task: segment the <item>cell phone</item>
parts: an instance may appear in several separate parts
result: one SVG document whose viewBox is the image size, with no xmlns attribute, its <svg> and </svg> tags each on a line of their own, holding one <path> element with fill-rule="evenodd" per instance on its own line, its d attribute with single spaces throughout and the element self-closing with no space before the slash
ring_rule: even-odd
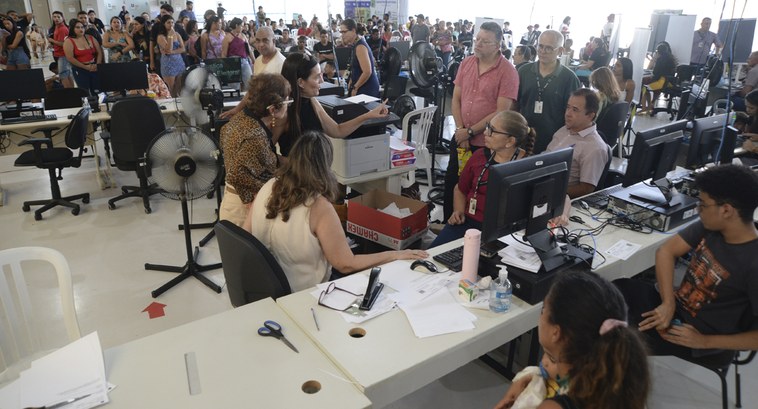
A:
<svg viewBox="0 0 758 409">
<path fill-rule="evenodd" d="M 383 283 L 379 282 L 379 275 L 381 271 L 381 267 L 375 267 L 371 270 L 367 289 L 365 293 L 364 292 L 364 297 L 359 308 L 361 310 L 370 310 L 373 306 L 376 300 L 384 287 Z"/>
</svg>

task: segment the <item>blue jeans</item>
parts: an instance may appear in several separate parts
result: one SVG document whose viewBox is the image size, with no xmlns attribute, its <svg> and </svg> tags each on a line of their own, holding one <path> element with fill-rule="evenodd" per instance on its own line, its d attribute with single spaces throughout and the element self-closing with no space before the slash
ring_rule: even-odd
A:
<svg viewBox="0 0 758 409">
<path fill-rule="evenodd" d="M 72 65 L 73 74 L 78 88 L 82 88 L 88 90 L 90 93 L 90 95 L 95 95 L 98 93 L 99 85 L 98 76 L 97 72 L 92 72 Z"/>
<path fill-rule="evenodd" d="M 478 222 L 467 217 L 463 224 L 456 225 L 446 224 L 442 230 L 431 244 L 430 247 L 431 248 L 456 240 L 464 237 L 466 230 L 471 229 L 482 229 L 482 223 Z"/>
</svg>

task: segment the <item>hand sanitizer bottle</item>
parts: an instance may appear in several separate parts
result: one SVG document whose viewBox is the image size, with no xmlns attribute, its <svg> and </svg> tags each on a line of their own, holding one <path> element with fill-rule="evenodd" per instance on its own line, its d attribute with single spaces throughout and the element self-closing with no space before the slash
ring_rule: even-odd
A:
<svg viewBox="0 0 758 409">
<path fill-rule="evenodd" d="M 508 274 L 507 270 L 504 266 L 500 271 L 498 278 L 492 281 L 490 289 L 489 306 L 490 310 L 497 313 L 502 313 L 506 312 L 510 309 L 512 298 L 512 287 L 510 282 L 507 278 Z"/>
</svg>

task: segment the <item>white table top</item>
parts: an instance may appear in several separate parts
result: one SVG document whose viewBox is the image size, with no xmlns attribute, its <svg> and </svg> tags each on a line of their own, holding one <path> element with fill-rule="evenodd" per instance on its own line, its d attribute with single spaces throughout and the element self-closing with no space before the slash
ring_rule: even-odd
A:
<svg viewBox="0 0 758 409">
<path fill-rule="evenodd" d="M 184 408 L 232 408 L 236 407 L 285 408 L 363 408 L 371 406 L 371 402 L 334 366 L 285 313 L 269 298 L 109 349 L 104 352 L 107 380 L 117 386 L 110 394 L 111 402 L 109 408 L 179 407 Z M 273 320 L 282 325 L 284 334 L 301 352 L 297 354 L 276 338 L 259 336 L 256 332 L 265 320 Z M 186 352 L 195 352 L 201 393 L 190 396 L 184 357 Z M 303 383 L 312 380 L 319 381 L 322 390 L 312 395 L 302 391 Z"/>
<path fill-rule="evenodd" d="M 537 326 L 542 304 L 530 305 L 514 296 L 512 310 L 504 315 L 482 310 L 470 309 L 477 317 L 474 330 L 421 339 L 415 336 L 403 312 L 395 310 L 359 325 L 347 323 L 337 312 L 320 307 L 309 289 L 280 298 L 276 301 L 319 346 L 359 387 L 377 407 L 384 406 L 416 390 Z M 641 234 L 609 225 L 596 240 L 598 251 L 605 251 L 621 238 L 642 245 L 641 249 L 625 261 L 606 256 L 607 260 L 595 272 L 610 280 L 631 276 L 653 265 L 656 247 L 672 235 L 663 233 Z M 432 255 L 463 245 L 459 240 L 429 250 Z M 361 327 L 367 333 L 362 339 L 349 336 L 350 329 Z M 310 310 L 311 306 L 316 309 L 321 330 L 316 330 Z M 593 227 L 600 223 L 583 214 L 583 219 Z M 570 229 L 587 227 L 571 222 Z M 596 257 L 594 263 L 597 267 L 602 257 Z M 590 237 L 582 241 L 592 243 Z"/>
</svg>

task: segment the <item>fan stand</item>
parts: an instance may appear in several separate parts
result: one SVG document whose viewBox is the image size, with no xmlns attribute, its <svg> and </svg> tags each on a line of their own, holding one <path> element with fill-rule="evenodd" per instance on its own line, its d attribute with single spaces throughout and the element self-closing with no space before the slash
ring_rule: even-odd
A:
<svg viewBox="0 0 758 409">
<path fill-rule="evenodd" d="M 196 246 L 193 253 L 192 246 L 189 217 L 189 212 L 187 204 L 187 199 L 185 194 L 180 195 L 182 211 L 187 261 L 184 266 L 171 266 L 146 263 L 144 268 L 147 270 L 161 271 L 179 273 L 179 275 L 157 289 L 151 292 L 152 297 L 156 298 L 185 279 L 190 277 L 194 277 L 211 289 L 217 293 L 221 293 L 222 288 L 203 275 L 202 272 L 221 268 L 221 263 L 217 263 L 209 265 L 201 265 L 196 262 L 200 248 Z"/>
<path fill-rule="evenodd" d="M 179 225 L 178 230 L 193 229 L 212 229 L 199 242 L 199 247 L 202 247 L 210 241 L 215 235 L 214 227 L 220 220 L 220 209 L 222 201 L 221 180 L 223 180 L 223 172 L 219 175 L 219 180 L 215 187 L 215 193 L 217 200 L 217 207 L 215 211 L 216 218 L 213 222 L 205 223 L 200 223 L 185 225 Z M 207 109 L 207 113 L 209 117 L 210 129 L 211 137 L 215 137 L 216 133 L 215 126 L 215 115 L 213 111 L 213 107 L 209 106 Z M 213 191 L 208 196 L 209 199 L 213 195 Z"/>
</svg>

